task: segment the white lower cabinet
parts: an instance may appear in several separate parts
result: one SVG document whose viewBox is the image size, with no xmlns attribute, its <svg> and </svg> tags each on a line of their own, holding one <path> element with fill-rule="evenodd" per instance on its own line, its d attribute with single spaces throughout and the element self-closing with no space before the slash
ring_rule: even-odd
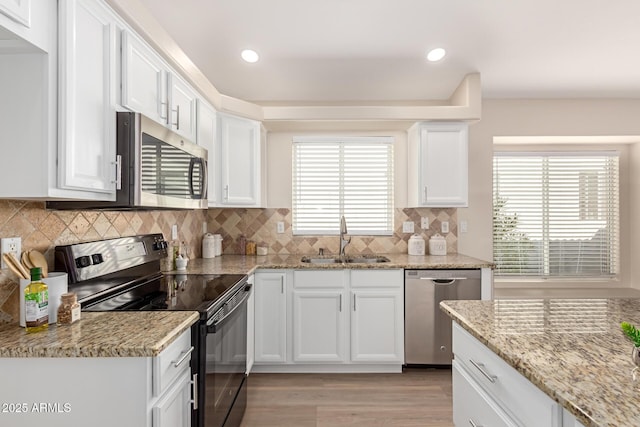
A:
<svg viewBox="0 0 640 427">
<path fill-rule="evenodd" d="M 255 297 L 255 364 L 263 362 L 272 363 L 283 363 L 287 361 L 287 313 L 286 296 L 287 274 L 283 272 L 256 272 L 254 289 Z"/>
<path fill-rule="evenodd" d="M 403 326 L 403 270 L 365 269 L 361 270 L 339 269 L 324 270 L 297 270 L 280 273 L 256 272 L 256 365 L 261 365 L 261 371 L 269 371 L 269 366 L 278 371 L 310 372 L 315 371 L 400 371 L 404 355 Z"/>
<path fill-rule="evenodd" d="M 192 349 L 191 342 L 191 331 L 187 330 L 156 357 L 92 357 L 0 358 L 0 376 L 4 384 L 17 385 L 0 387 L 0 401 L 15 408 L 9 411 L 5 409 L 0 415 L 0 426 L 31 427 L 36 425 L 109 427 L 118 426 L 162 427 L 191 427 L 193 385 L 190 365 Z"/>
<path fill-rule="evenodd" d="M 343 308 L 344 290 L 294 290 L 293 295 L 293 362 L 313 362 L 317 363 L 334 362 L 345 362 L 345 329 L 346 317 Z"/>
<path fill-rule="evenodd" d="M 255 277 L 253 274 L 248 277 L 247 283 L 253 286 L 247 301 L 247 335 L 246 374 L 249 375 L 253 366 L 255 359 Z"/>
<path fill-rule="evenodd" d="M 558 404 L 460 326 L 453 322 L 453 340 L 454 362 L 453 366 L 454 424 L 459 426 L 478 425 L 495 426 L 562 427 L 562 407 Z"/>
<path fill-rule="evenodd" d="M 491 397 L 487 395 L 467 373 L 454 360 L 452 366 L 453 398 L 453 418 L 455 426 L 472 426 L 511 427 L 518 427 L 500 408 Z"/>
</svg>

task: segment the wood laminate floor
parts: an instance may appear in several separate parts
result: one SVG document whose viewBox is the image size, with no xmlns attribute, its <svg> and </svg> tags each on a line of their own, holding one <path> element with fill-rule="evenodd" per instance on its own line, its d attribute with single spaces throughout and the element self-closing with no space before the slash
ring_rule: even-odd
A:
<svg viewBox="0 0 640 427">
<path fill-rule="evenodd" d="M 451 369 L 408 369 L 401 374 L 253 374 L 249 376 L 248 405 L 241 427 L 275 426 L 308 427 L 358 426 L 364 427 L 393 426 L 453 427 Z"/>
</svg>

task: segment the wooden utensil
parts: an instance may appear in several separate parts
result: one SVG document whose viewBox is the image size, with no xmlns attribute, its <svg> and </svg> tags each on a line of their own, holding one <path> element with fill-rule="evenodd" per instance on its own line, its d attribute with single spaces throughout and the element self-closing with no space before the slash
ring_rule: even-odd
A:
<svg viewBox="0 0 640 427">
<path fill-rule="evenodd" d="M 30 269 L 34 267 L 33 263 L 30 261 L 29 256 L 29 251 L 24 251 L 22 252 L 20 260 L 23 266 L 29 271 L 30 271 Z"/>
<path fill-rule="evenodd" d="M 32 250 L 28 252 L 29 261 L 30 260 L 34 267 L 41 267 L 42 277 L 44 278 L 48 278 L 48 265 L 46 259 L 43 254 L 36 250 Z"/>
<path fill-rule="evenodd" d="M 30 273 L 20 264 L 12 253 L 4 253 L 3 258 L 5 262 L 14 273 L 19 277 L 25 279 L 30 279 Z"/>
</svg>

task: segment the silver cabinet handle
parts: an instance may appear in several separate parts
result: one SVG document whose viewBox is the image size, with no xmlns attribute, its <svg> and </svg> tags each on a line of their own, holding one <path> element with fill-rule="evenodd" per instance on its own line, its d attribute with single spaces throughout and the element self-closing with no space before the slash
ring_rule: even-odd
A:
<svg viewBox="0 0 640 427">
<path fill-rule="evenodd" d="M 116 155 L 116 160 L 111 164 L 114 164 L 116 169 L 115 174 L 115 180 L 111 182 L 114 183 L 116 187 L 117 191 L 122 189 L 122 156 L 120 155 Z"/>
<path fill-rule="evenodd" d="M 169 107 L 168 102 L 161 102 L 160 118 L 164 120 L 165 120 L 166 123 L 169 123 Z M 164 116 L 162 113 L 164 111 L 166 112 Z"/>
<path fill-rule="evenodd" d="M 427 186 L 424 186 L 423 193 L 423 203 L 426 203 L 427 201 Z"/>
<path fill-rule="evenodd" d="M 227 185 L 229 184 L 225 185 L 225 194 L 224 198 L 226 202 L 227 201 L 229 200 L 229 185 Z"/>
<path fill-rule="evenodd" d="M 340 294 L 339 297 L 339 311 L 342 312 L 342 294 Z"/>
<path fill-rule="evenodd" d="M 477 424 L 471 419 L 469 419 L 469 424 L 473 427 L 482 427 L 482 426 Z"/>
<path fill-rule="evenodd" d="M 176 130 L 178 130 L 180 129 L 179 125 L 180 121 L 179 116 L 180 118 L 180 105 L 177 105 L 175 110 L 171 110 L 174 111 L 176 114 L 176 122 L 173 124 L 176 126 Z"/>
<path fill-rule="evenodd" d="M 353 297 L 353 308 L 354 312 L 356 311 L 356 307 L 357 295 L 354 294 Z"/>
<path fill-rule="evenodd" d="M 193 410 L 197 410 L 198 408 L 198 374 L 196 373 L 194 374 L 193 374 L 191 383 L 192 385 L 192 394 L 193 398 L 192 402 Z"/>
<path fill-rule="evenodd" d="M 470 363 L 482 373 L 491 383 L 495 383 L 496 382 L 497 376 L 490 374 L 485 370 L 485 366 L 483 363 L 475 362 L 474 360 L 470 359 L 469 358 Z"/>
<path fill-rule="evenodd" d="M 194 347 L 193 346 L 186 352 L 184 352 L 182 356 L 179 360 L 175 361 L 172 362 L 176 368 L 180 365 L 186 360 L 190 357 L 191 353 L 194 351 Z"/>
<path fill-rule="evenodd" d="M 281 285 L 281 294 L 284 294 L 284 278 L 282 277 L 280 277 Z"/>
</svg>

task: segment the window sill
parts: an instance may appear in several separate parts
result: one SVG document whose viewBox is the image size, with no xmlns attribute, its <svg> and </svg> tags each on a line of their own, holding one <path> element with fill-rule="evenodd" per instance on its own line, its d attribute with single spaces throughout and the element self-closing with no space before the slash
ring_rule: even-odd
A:
<svg viewBox="0 0 640 427">
<path fill-rule="evenodd" d="M 576 298 L 640 298 L 640 289 L 616 287 L 599 286 L 597 287 L 557 287 L 553 288 L 543 287 L 494 287 L 494 299 L 521 299 Z"/>
</svg>

